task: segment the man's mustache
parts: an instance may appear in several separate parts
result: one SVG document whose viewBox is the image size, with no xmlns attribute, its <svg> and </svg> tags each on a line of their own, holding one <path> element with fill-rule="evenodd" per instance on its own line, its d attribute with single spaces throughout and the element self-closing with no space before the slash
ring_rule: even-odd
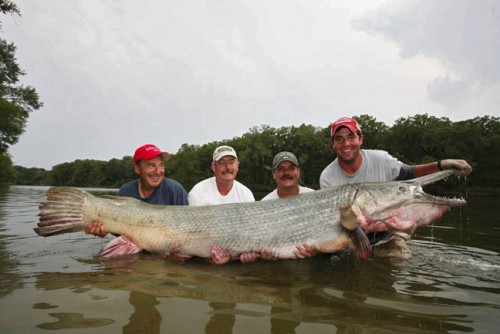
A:
<svg viewBox="0 0 500 334">
<path fill-rule="evenodd" d="M 286 174 L 282 176 L 281 179 L 282 180 L 293 180 L 293 177 L 288 174 Z"/>
</svg>

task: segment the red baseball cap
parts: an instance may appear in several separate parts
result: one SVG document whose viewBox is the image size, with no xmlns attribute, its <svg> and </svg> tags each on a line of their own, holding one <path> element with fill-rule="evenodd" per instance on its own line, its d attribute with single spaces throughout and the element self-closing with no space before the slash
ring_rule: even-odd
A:
<svg viewBox="0 0 500 334">
<path fill-rule="evenodd" d="M 354 118 L 346 117 L 342 117 L 337 120 L 331 124 L 331 136 L 333 137 L 339 128 L 343 127 L 347 127 L 352 133 L 356 133 L 361 132 L 361 128 L 360 126 Z"/>
<path fill-rule="evenodd" d="M 146 144 L 136 149 L 134 156 L 134 162 L 136 163 L 141 159 L 145 160 L 149 160 L 161 155 L 165 161 L 170 159 L 170 154 L 166 152 L 162 152 L 157 146 L 150 144 Z"/>
</svg>

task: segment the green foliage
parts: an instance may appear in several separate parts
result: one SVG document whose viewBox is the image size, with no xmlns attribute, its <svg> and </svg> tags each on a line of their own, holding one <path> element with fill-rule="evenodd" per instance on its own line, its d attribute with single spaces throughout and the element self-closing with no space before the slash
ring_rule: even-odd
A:
<svg viewBox="0 0 500 334">
<path fill-rule="evenodd" d="M 14 171 L 12 163 L 10 156 L 6 153 L 0 153 L 0 184 L 3 183 L 11 183 L 14 179 Z"/>
<path fill-rule="evenodd" d="M 445 152 L 449 147 L 457 144 L 449 140 L 448 133 L 452 128 L 452 122 L 447 118 L 438 118 L 424 114 L 422 115 L 417 115 L 405 118 L 399 118 L 389 132 L 384 136 L 385 140 L 385 146 L 390 153 L 409 164 L 425 163 L 438 160 L 440 158 L 446 157 Z M 421 159 L 426 156 L 426 160 Z"/>
<path fill-rule="evenodd" d="M 364 135 L 363 148 L 370 149 L 385 149 L 382 139 L 388 134 L 389 127 L 382 122 L 377 121 L 374 117 L 365 114 L 355 117 L 362 130 L 362 134 Z"/>
<path fill-rule="evenodd" d="M 19 107 L 1 98 L 0 99 L 0 153 L 5 153 L 7 150 L 9 144 L 13 144 L 17 142 L 19 137 L 24 131 L 26 122 L 28 115 L 26 111 Z"/>
<path fill-rule="evenodd" d="M 0 154 L 5 153 L 10 145 L 17 143 L 20 135 L 24 132 L 26 123 L 30 113 L 35 110 L 39 109 L 42 105 L 35 89 L 29 86 L 17 85 L 20 77 L 25 74 L 16 62 L 15 54 L 16 46 L 0 38 Z M 19 14 L 19 10 L 15 4 L 9 1 L 0 0 L 0 12 L 4 14 L 9 13 Z"/>
<path fill-rule="evenodd" d="M 123 184 L 136 178 L 133 166 L 133 161 L 132 157 L 126 156 L 122 160 L 112 159 L 108 162 L 96 160 L 76 160 L 70 163 L 65 163 L 54 166 L 48 179 L 51 185 L 58 186 L 91 187 L 109 187 L 118 188 Z"/>
<path fill-rule="evenodd" d="M 20 12 L 16 4 L 11 1 L 5 0 L 0 0 L 0 11 L 2 14 L 6 14 L 8 13 L 20 15 Z M 1 26 L 1 21 L 0 23 L 0 28 Z"/>
<path fill-rule="evenodd" d="M 50 185 L 49 178 L 51 173 L 42 168 L 27 168 L 20 166 L 14 166 L 15 171 L 15 175 L 14 179 L 16 184 L 25 185 Z"/>
<path fill-rule="evenodd" d="M 211 169 L 211 161 L 212 153 L 216 146 L 210 145 L 198 146 L 183 144 L 179 150 L 166 165 L 166 172 L 167 176 L 177 180 L 183 180 L 182 183 L 186 189 L 191 189 L 193 185 L 203 179 L 210 177 L 212 172 Z"/>
<path fill-rule="evenodd" d="M 116 159 L 111 159 L 103 168 L 103 177 L 101 183 L 95 186 L 102 186 L 118 188 L 123 184 L 130 181 L 134 179 L 136 175 L 134 170 L 133 163 L 133 159 L 131 156 L 127 156 L 120 160 Z"/>
</svg>

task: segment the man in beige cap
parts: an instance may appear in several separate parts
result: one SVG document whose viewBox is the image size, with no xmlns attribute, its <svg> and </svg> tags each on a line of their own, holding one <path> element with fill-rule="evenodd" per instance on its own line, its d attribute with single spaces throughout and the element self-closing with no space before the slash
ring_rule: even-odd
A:
<svg viewBox="0 0 500 334">
<path fill-rule="evenodd" d="M 211 165 L 214 176 L 199 182 L 192 188 L 188 195 L 189 205 L 197 206 L 206 205 L 212 205 L 256 201 L 250 189 L 236 180 L 237 175 L 239 168 L 239 162 L 235 149 L 229 146 L 224 145 L 216 148 L 213 153 L 212 165 Z M 222 264 L 231 260 L 231 257 L 226 249 L 215 245 L 212 249 L 212 262 L 218 264 Z M 255 260 L 259 257 L 258 253 L 242 253 L 239 257 L 240 262 L 251 262 Z"/>
<path fill-rule="evenodd" d="M 251 202 L 255 201 L 253 194 L 250 189 L 238 181 L 236 179 L 239 168 L 239 161 L 235 150 L 229 146 L 218 146 L 213 153 L 213 159 L 211 167 L 215 176 L 201 181 L 192 188 L 188 195 L 189 205 L 197 206 L 244 202 Z"/>
</svg>

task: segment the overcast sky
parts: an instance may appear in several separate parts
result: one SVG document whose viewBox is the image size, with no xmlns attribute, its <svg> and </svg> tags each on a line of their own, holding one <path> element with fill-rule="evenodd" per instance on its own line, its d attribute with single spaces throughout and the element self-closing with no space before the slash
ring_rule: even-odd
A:
<svg viewBox="0 0 500 334">
<path fill-rule="evenodd" d="M 199 145 L 241 136 L 252 127 L 265 124 L 275 127 L 309 124 L 323 128 L 339 117 L 368 114 L 390 126 L 398 118 L 424 113 L 457 121 L 485 115 L 500 116 L 500 2 L 495 0 L 386 1 L 304 0 L 45 0 L 13 0 L 20 7 L 21 17 L 2 16 L 3 27 L 1 36 L 17 46 L 16 57 L 26 74 L 21 83 L 35 87 L 45 107 L 31 114 L 26 131 L 9 151 L 16 165 L 51 169 L 54 165 L 79 159 L 110 160 L 132 154 L 141 144 L 152 143 L 167 151 L 175 153 L 183 143 Z"/>
</svg>

